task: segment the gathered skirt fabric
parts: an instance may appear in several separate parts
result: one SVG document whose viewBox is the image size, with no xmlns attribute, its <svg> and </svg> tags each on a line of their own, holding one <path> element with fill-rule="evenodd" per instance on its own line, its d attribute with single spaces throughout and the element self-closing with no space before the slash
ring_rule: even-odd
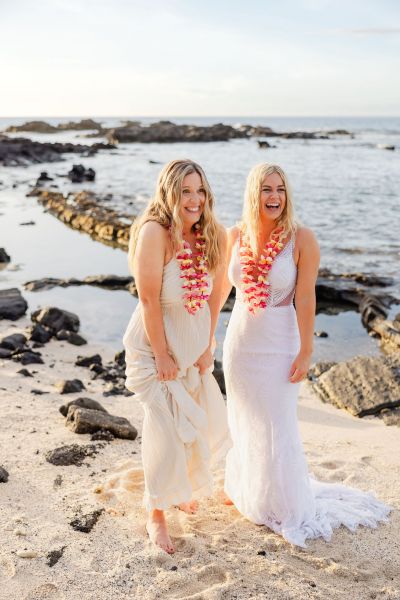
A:
<svg viewBox="0 0 400 600">
<path fill-rule="evenodd" d="M 142 458 L 145 482 L 144 505 L 148 511 L 156 509 L 162 510 L 200 496 L 210 495 L 212 491 L 211 464 L 224 457 L 230 445 L 225 403 L 211 368 L 202 377 L 194 364 L 208 346 L 210 333 L 210 314 L 208 305 L 191 316 L 183 306 L 179 267 L 174 259 L 165 267 L 161 296 L 164 328 L 168 346 L 176 361 L 178 368 L 177 380 L 162 382 L 158 380 L 154 355 L 145 331 L 140 302 L 133 314 L 124 337 L 126 356 L 126 387 L 135 393 L 134 400 L 141 402 L 144 412 L 142 435 Z"/>
</svg>

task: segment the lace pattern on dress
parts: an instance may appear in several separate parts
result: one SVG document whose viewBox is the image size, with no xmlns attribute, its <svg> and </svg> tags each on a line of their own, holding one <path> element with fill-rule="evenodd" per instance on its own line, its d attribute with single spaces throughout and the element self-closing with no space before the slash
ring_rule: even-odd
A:
<svg viewBox="0 0 400 600">
<path fill-rule="evenodd" d="M 269 296 L 267 300 L 267 307 L 277 307 L 288 306 L 292 304 L 294 299 L 297 275 L 297 267 L 294 260 L 295 237 L 293 234 L 291 238 L 287 243 L 275 260 L 269 276 Z M 228 275 L 231 282 L 236 288 L 236 296 L 238 300 L 242 299 L 241 286 L 241 276 L 240 255 L 239 251 L 240 247 L 240 237 L 238 237 L 229 267 Z"/>
</svg>

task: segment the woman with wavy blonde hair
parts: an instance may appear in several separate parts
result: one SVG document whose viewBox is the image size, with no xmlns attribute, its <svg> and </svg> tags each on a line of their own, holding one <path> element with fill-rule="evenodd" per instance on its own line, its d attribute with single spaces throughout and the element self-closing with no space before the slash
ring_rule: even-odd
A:
<svg viewBox="0 0 400 600">
<path fill-rule="evenodd" d="M 329 541 L 333 528 L 343 524 L 353 531 L 357 525 L 375 526 L 379 520 L 385 520 L 390 509 L 371 495 L 342 485 L 318 482 L 309 477 L 297 423 L 297 406 L 299 383 L 307 374 L 312 353 L 315 309 L 315 285 L 319 263 L 319 247 L 312 231 L 299 225 L 294 216 L 292 198 L 287 178 L 283 170 L 277 165 L 261 164 L 252 169 L 247 180 L 242 222 L 228 232 L 228 259 L 221 300 L 226 299 L 233 284 L 236 288 L 236 299 L 224 344 L 224 370 L 227 394 L 228 420 L 234 445 L 227 455 L 225 483 L 226 504 L 233 503 L 242 514 L 254 523 L 267 526 L 293 544 L 304 547 L 306 538 L 322 537 Z"/>
<path fill-rule="evenodd" d="M 142 457 L 145 480 L 144 505 L 148 512 L 147 531 L 151 541 L 168 553 L 174 553 L 174 547 L 168 533 L 164 512 L 174 505 L 191 514 L 197 510 L 197 497 L 211 494 L 210 460 L 222 457 L 227 449 L 229 441 L 224 402 L 218 386 L 212 374 L 214 333 L 218 316 L 226 246 L 226 232 L 216 221 L 214 214 L 214 198 L 203 169 L 191 160 L 173 160 L 160 172 L 155 193 L 143 215 L 136 220 L 132 227 L 129 252 L 129 263 L 138 291 L 139 301 L 124 336 L 126 355 L 126 385 L 142 403 L 144 410 L 142 438 Z"/>
</svg>

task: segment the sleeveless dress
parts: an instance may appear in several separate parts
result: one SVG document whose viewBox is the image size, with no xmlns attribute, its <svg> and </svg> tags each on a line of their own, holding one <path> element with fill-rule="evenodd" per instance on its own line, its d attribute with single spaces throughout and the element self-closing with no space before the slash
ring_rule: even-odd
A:
<svg viewBox="0 0 400 600">
<path fill-rule="evenodd" d="M 299 385 L 288 382 L 290 367 L 300 348 L 300 342 L 295 309 L 293 303 L 297 273 L 294 257 L 294 238 L 292 237 L 273 263 L 270 273 L 270 295 L 267 308 L 254 315 L 249 312 L 240 288 L 241 280 L 239 241 L 234 246 L 228 272 L 230 281 L 236 288 L 236 300 L 229 324 L 223 350 L 223 361 L 226 384 L 229 429 L 234 443 L 227 456 L 225 484 L 225 491 L 240 512 L 253 523 L 267 526 L 293 544 L 304 547 L 306 539 L 322 536 L 328 542 L 334 528 L 345 524 L 352 532 L 359 525 L 375 527 L 378 521 L 384 521 L 391 509 L 371 495 L 343 485 L 319 482 L 309 477 L 308 470 L 297 423 L 297 404 Z"/>
<path fill-rule="evenodd" d="M 144 413 L 142 436 L 142 458 L 145 482 L 144 507 L 149 511 L 154 509 L 165 510 L 172 506 L 212 492 L 211 462 L 223 458 L 231 444 L 227 424 L 225 404 L 218 385 L 212 373 L 212 366 L 202 377 L 194 364 L 209 345 L 211 319 L 208 303 L 194 315 L 190 315 L 184 307 L 179 264 L 174 256 L 164 268 L 160 298 L 167 344 L 177 363 L 179 370 L 177 380 L 161 382 L 157 378 L 154 354 L 145 331 L 142 315 L 142 306 L 139 302 L 131 318 L 123 339 L 126 355 L 126 386 L 143 405 Z"/>
</svg>

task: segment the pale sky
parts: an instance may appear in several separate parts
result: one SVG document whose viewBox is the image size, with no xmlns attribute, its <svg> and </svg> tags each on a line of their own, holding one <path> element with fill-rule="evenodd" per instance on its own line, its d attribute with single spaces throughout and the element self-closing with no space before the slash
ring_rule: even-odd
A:
<svg viewBox="0 0 400 600">
<path fill-rule="evenodd" d="M 400 115 L 400 0 L 164 0 L 0 0 L 0 116 L 225 116 Z"/>
</svg>

